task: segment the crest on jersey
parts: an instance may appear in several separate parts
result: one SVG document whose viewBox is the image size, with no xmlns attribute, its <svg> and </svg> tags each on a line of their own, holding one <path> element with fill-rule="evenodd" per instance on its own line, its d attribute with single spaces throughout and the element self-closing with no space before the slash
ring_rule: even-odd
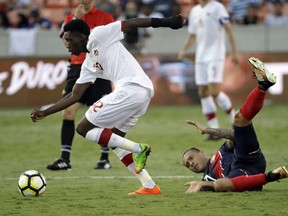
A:
<svg viewBox="0 0 288 216">
<path fill-rule="evenodd" d="M 97 56 L 98 56 L 99 53 L 97 49 L 93 51 L 94 55 Z"/>
</svg>

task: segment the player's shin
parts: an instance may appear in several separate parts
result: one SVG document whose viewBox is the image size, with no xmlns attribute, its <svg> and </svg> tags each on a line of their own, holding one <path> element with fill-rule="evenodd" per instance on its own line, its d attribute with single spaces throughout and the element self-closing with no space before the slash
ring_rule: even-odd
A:
<svg viewBox="0 0 288 216">
<path fill-rule="evenodd" d="M 229 179 L 231 180 L 234 187 L 234 191 L 237 192 L 242 192 L 247 190 L 251 190 L 266 184 L 267 182 L 267 178 L 266 180 L 265 174 L 255 174 L 257 175 L 245 176 L 240 176 Z"/>
<path fill-rule="evenodd" d="M 112 147 L 110 148 L 116 147 L 127 150 L 133 153 L 140 153 L 142 150 L 139 144 L 124 138 L 120 136 L 113 133 L 110 129 L 104 128 L 93 128 L 92 130 L 88 131 L 85 137 L 85 138 L 94 142 L 96 142 L 100 145 L 104 147 Z"/>
</svg>

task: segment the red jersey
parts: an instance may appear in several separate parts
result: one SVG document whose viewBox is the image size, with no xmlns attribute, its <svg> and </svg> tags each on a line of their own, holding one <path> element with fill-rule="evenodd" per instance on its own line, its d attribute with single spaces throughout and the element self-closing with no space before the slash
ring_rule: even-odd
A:
<svg viewBox="0 0 288 216">
<path fill-rule="evenodd" d="M 92 29 L 97 26 L 104 25 L 108 24 L 115 21 L 113 17 L 109 13 L 102 11 L 98 9 L 94 6 L 88 13 L 84 15 L 81 19 L 87 23 L 90 28 L 91 29 Z M 78 56 L 74 55 L 71 55 L 70 59 L 70 63 L 76 65 L 82 64 L 84 62 L 86 54 L 85 51 Z M 60 33 L 60 37 L 64 36 L 63 35 L 63 26 L 67 23 L 71 21 L 75 16 L 74 14 L 69 14 L 71 15 L 66 16 Z"/>
</svg>

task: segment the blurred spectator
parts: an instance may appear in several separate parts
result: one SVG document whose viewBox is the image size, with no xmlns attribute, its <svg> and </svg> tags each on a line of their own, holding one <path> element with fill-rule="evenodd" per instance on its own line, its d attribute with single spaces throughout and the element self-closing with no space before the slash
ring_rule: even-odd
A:
<svg viewBox="0 0 288 216">
<path fill-rule="evenodd" d="M 8 12 L 7 15 L 8 20 L 9 28 L 14 28 L 18 29 L 23 28 L 29 28 L 29 23 L 27 15 L 20 12 L 21 11 L 16 10 L 12 10 Z"/>
<path fill-rule="evenodd" d="M 243 24 L 246 25 L 254 25 L 259 23 L 259 21 L 257 13 L 258 7 L 252 4 L 247 7 L 247 9 L 246 14 L 243 19 Z"/>
<path fill-rule="evenodd" d="M 117 5 L 113 4 L 110 0 L 97 0 L 95 6 L 99 9 L 108 13 L 112 15 L 115 20 L 119 17 L 119 9 L 115 6 Z"/>
<path fill-rule="evenodd" d="M 6 13 L 8 25 L 7 27 L 14 28 L 29 28 L 29 19 L 30 13 L 32 6 L 32 0 L 10 0 L 12 1 L 7 1 L 6 8 Z"/>
<path fill-rule="evenodd" d="M 226 9 L 227 9 L 230 3 L 230 0 L 218 0 L 218 2 L 222 3 Z"/>
<path fill-rule="evenodd" d="M 155 0 L 154 3 L 154 7 L 155 11 L 161 12 L 165 17 L 169 17 L 169 16 L 173 15 L 173 7 L 178 3 L 174 0 Z"/>
<path fill-rule="evenodd" d="M 52 25 L 52 22 L 48 19 L 44 17 L 43 18 L 40 14 L 39 9 L 35 9 L 33 10 L 32 10 L 30 15 L 29 22 L 30 27 L 34 28 L 35 27 L 40 27 L 42 29 L 51 29 Z"/>
<path fill-rule="evenodd" d="M 71 14 L 72 12 L 71 8 L 68 7 L 64 9 L 64 17 L 65 17 Z M 64 20 L 58 24 L 57 26 L 60 30 L 62 28 L 64 21 Z"/>
<path fill-rule="evenodd" d="M 139 42 L 139 28 L 135 28 L 125 33 L 123 44 L 132 54 L 139 54 L 141 49 L 141 46 Z M 124 13 L 117 19 L 119 20 L 124 20 L 138 17 L 138 13 L 139 13 L 137 1 L 130 1 L 132 0 L 128 1 L 125 7 Z"/>
<path fill-rule="evenodd" d="M 173 15 L 173 7 L 178 4 L 175 0 L 140 0 L 141 4 L 148 4 L 152 5 L 155 11 L 158 12 L 162 13 L 165 16 L 163 17 L 168 17 L 172 15 Z"/>
<path fill-rule="evenodd" d="M 261 1 L 262 0 L 231 0 L 230 4 L 228 8 L 228 10 L 229 12 L 233 23 L 240 24 L 244 23 L 243 22 L 244 16 L 246 15 L 248 6 L 252 4 L 256 6 L 260 5 Z"/>
<path fill-rule="evenodd" d="M 32 4 L 32 0 L 14 0 L 14 4 L 13 7 L 16 8 L 23 8 L 28 7 Z M 13 0 L 12 1 L 13 3 Z"/>
<path fill-rule="evenodd" d="M 164 18 L 164 16 L 162 13 L 158 12 L 155 11 L 153 5 L 150 3 L 146 3 L 148 4 L 142 4 L 140 8 L 140 11 L 138 17 L 143 18 L 153 18 L 151 17 L 158 18 Z M 140 54 L 145 54 L 148 52 L 145 48 L 145 43 L 147 38 L 151 37 L 153 30 L 153 28 L 151 27 L 149 28 L 140 28 L 138 29 L 139 37 L 138 46 Z"/>
<path fill-rule="evenodd" d="M 7 9 L 8 7 L 6 1 L 0 1 L 0 28 L 3 27 L 3 28 L 7 28 L 9 25 L 8 19 L 7 16 Z"/>
<path fill-rule="evenodd" d="M 275 0 L 273 3 L 273 13 L 270 13 L 266 15 L 264 22 L 265 25 L 270 26 L 288 26 L 288 16 L 283 13 L 283 2 L 280 0 Z"/>
<path fill-rule="evenodd" d="M 140 8 L 140 12 L 139 16 L 144 18 L 147 17 L 152 18 L 150 17 L 164 18 L 164 15 L 161 13 L 154 10 L 154 7 L 152 3 L 144 3 L 146 4 L 142 4 Z"/>
</svg>

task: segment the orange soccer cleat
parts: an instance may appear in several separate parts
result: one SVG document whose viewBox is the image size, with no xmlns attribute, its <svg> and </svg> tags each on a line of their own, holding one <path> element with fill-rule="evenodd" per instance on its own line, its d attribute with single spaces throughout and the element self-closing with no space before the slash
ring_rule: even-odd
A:
<svg viewBox="0 0 288 216">
<path fill-rule="evenodd" d="M 150 189 L 146 188 L 141 188 L 133 192 L 128 193 L 128 195 L 156 195 L 161 193 L 160 191 L 160 187 L 157 185 L 155 185 L 154 188 Z"/>
</svg>

